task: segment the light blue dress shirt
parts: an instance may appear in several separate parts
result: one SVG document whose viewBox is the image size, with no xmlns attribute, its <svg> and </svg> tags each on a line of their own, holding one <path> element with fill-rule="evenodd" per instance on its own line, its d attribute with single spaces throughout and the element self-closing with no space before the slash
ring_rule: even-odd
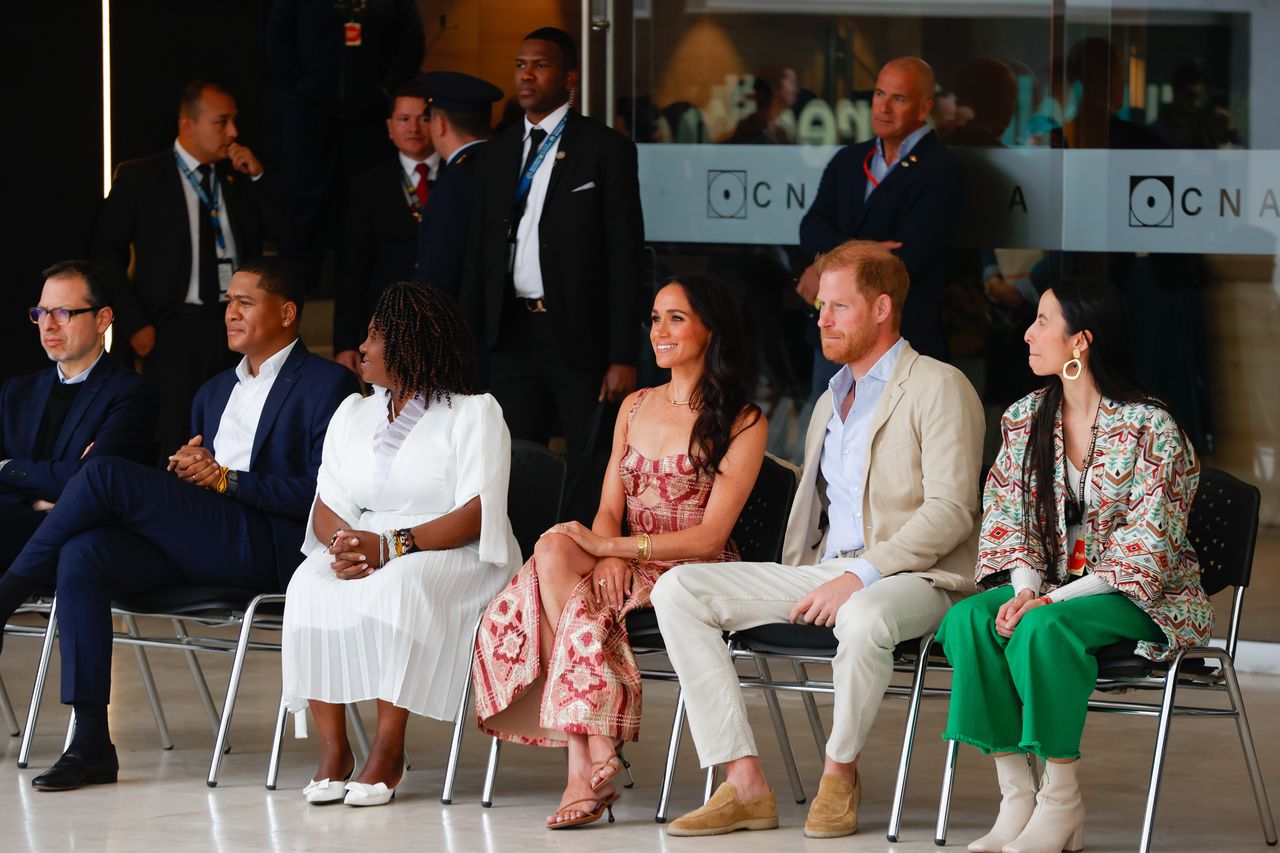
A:
<svg viewBox="0 0 1280 853">
<path fill-rule="evenodd" d="M 877 183 L 882 182 L 892 169 L 910 154 L 922 137 L 931 131 L 931 127 L 927 123 L 908 134 L 899 145 L 897 160 L 892 164 L 886 163 L 884 155 L 883 142 L 879 137 L 875 141 L 874 150 L 869 167 L 875 182 L 867 181 L 865 186 L 864 201 L 869 197 L 876 187 Z"/>
<path fill-rule="evenodd" d="M 61 363 L 56 365 L 57 374 L 60 384 L 69 385 L 84 383 L 87 380 L 94 369 L 100 362 L 105 354 L 104 349 L 90 366 L 75 377 L 68 379 L 62 371 Z"/>
<path fill-rule="evenodd" d="M 905 339 L 900 338 L 855 385 L 850 366 L 844 365 L 830 381 L 833 411 L 826 429 L 820 464 L 826 487 L 829 525 L 823 563 L 852 552 L 859 552 L 865 547 L 863 511 L 864 486 L 873 414 L 905 345 Z M 869 586 L 881 578 L 880 572 L 864 558 L 859 557 L 846 568 Z M 850 392 L 856 395 L 845 421 L 840 418 L 840 411 Z"/>
</svg>

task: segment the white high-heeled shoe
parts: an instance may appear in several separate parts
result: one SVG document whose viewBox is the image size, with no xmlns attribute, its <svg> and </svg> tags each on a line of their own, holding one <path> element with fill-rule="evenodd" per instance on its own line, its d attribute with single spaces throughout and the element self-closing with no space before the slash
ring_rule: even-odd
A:
<svg viewBox="0 0 1280 853">
<path fill-rule="evenodd" d="M 1018 837 L 1004 847 L 1002 853 L 1056 853 L 1080 851 L 1083 847 L 1085 810 L 1077 781 L 1077 769 L 1079 761 L 1067 763 L 1046 762 L 1045 772 L 1036 801 L 1036 808 L 1026 826 Z"/>
<path fill-rule="evenodd" d="M 1036 803 L 1033 773 L 1026 753 L 1015 753 L 995 757 L 995 766 L 1002 796 L 998 816 L 989 833 L 967 845 L 969 853 L 1002 853 L 1004 847 L 1018 837 L 1032 816 Z"/>
<path fill-rule="evenodd" d="M 394 798 L 395 788 L 388 787 L 384 782 L 369 784 L 349 781 L 346 785 L 346 793 L 344 803 L 351 806 L 377 806 L 386 804 Z"/>
<path fill-rule="evenodd" d="M 346 780 L 331 780 L 327 778 L 320 780 L 311 779 L 302 791 L 306 803 L 319 805 L 335 803 L 342 800 L 345 796 Z"/>
</svg>

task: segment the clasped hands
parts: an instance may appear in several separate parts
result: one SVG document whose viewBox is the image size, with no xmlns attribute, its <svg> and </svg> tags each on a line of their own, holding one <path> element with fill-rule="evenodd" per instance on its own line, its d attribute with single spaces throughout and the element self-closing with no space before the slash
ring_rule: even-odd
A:
<svg viewBox="0 0 1280 853">
<path fill-rule="evenodd" d="M 374 532 L 339 529 L 335 533 L 327 550 L 334 559 L 330 566 L 337 578 L 344 580 L 353 580 L 367 577 L 379 568 L 376 561 L 380 546 L 380 535 Z"/>
<path fill-rule="evenodd" d="M 561 534 L 575 542 L 583 551 L 598 558 L 591 572 L 585 576 L 589 581 L 593 601 L 598 606 L 609 606 L 619 610 L 623 605 L 632 585 L 632 575 L 629 563 L 626 559 L 611 554 L 610 540 L 597 534 L 576 520 L 554 525 L 542 535 Z"/>
<path fill-rule="evenodd" d="M 1006 639 L 1011 638 L 1014 631 L 1023 616 L 1032 609 L 1042 606 L 1046 603 L 1042 598 L 1037 596 L 1029 589 L 1023 589 L 999 608 L 995 618 L 995 625 L 997 633 Z"/>
<path fill-rule="evenodd" d="M 202 435 L 196 435 L 187 444 L 182 446 L 172 455 L 168 457 L 167 470 L 176 474 L 179 478 L 204 488 L 214 488 L 221 478 L 221 467 L 211 453 L 202 446 Z"/>
</svg>

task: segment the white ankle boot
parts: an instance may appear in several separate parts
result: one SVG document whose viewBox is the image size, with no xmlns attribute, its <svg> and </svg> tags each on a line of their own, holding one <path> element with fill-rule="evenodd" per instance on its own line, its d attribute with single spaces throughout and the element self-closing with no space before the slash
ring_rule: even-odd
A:
<svg viewBox="0 0 1280 853">
<path fill-rule="evenodd" d="M 968 845 L 968 853 L 999 853 L 1021 833 L 1031 817 L 1036 805 L 1033 773 L 1025 753 L 1016 753 L 995 757 L 995 765 L 1002 798 L 997 818 L 994 825 L 987 834 Z"/>
<path fill-rule="evenodd" d="M 1045 773 L 1036 801 L 1034 813 L 1020 835 L 1004 847 L 1002 853 L 1061 853 L 1065 851 L 1078 851 L 1083 849 L 1084 822 L 1085 812 L 1077 780 L 1078 761 L 1069 763 L 1046 762 Z"/>
</svg>

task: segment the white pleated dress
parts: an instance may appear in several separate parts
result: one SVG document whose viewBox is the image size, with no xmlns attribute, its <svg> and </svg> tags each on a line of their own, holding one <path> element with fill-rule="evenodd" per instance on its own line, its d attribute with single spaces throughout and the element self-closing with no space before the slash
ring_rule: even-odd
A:
<svg viewBox="0 0 1280 853">
<path fill-rule="evenodd" d="M 327 543 L 316 538 L 309 518 L 303 552 L 306 556 L 288 585 L 282 640 L 283 691 L 290 711 L 302 711 L 309 698 L 339 704 L 378 698 L 421 715 L 451 720 L 465 686 L 474 627 L 481 610 L 518 570 L 521 555 L 506 515 L 511 442 L 499 406 L 491 395 L 453 396 L 451 406 L 440 400 L 425 408 L 416 400 L 389 425 L 384 391 L 362 399 L 354 394 L 339 407 L 328 428 L 317 483 L 317 496 L 354 529 L 377 532 L 414 526 L 439 517 L 479 496 L 483 513 L 479 540 L 455 549 L 419 552 L 398 558 L 363 579 L 342 581 L 331 571 Z"/>
</svg>

